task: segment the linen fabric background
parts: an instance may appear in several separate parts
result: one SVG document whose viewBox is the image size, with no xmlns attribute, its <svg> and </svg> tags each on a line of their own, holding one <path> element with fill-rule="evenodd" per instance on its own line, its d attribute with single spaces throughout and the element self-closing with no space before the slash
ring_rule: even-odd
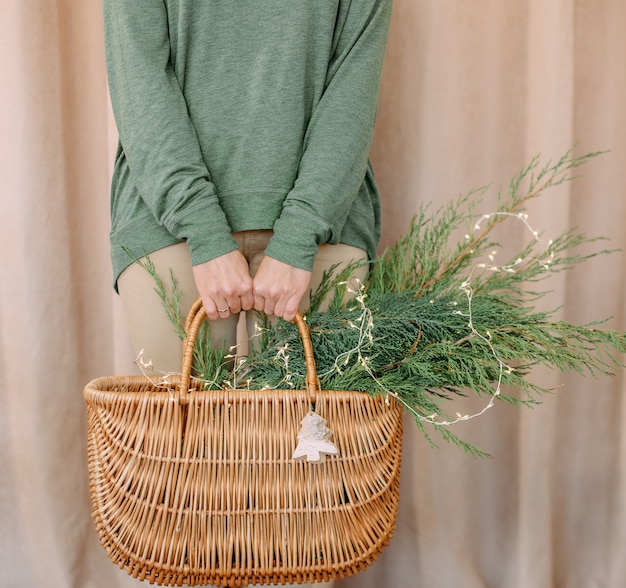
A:
<svg viewBox="0 0 626 588">
<path fill-rule="evenodd" d="M 0 588 L 115 588 L 139 585 L 111 563 L 99 544 L 90 517 L 86 457 L 86 420 L 82 389 L 95 376 L 132 373 L 134 357 L 111 283 L 108 237 L 108 190 L 116 134 L 108 103 L 103 51 L 101 9 L 99 0 L 4 0 L 0 9 L 0 51 L 3 61 L 0 96 L 1 134 L 0 417 Z M 626 1 L 616 0 L 396 0 L 372 156 L 384 200 L 384 245 L 396 241 L 420 203 L 432 201 L 434 208 L 473 188 L 492 183 L 484 209 L 492 212 L 498 185 L 505 184 L 535 155 L 554 160 L 575 144 L 577 153 L 611 150 L 582 168 L 583 178 L 554 190 L 530 206 L 530 222 L 548 238 L 571 226 L 611 240 L 608 246 L 625 250 L 626 122 Z M 623 375 L 595 380 L 540 371 L 534 376 L 545 385 L 561 387 L 534 410 L 517 411 L 501 403 L 481 418 L 457 426 L 456 432 L 491 453 L 493 460 L 473 460 L 451 446 L 431 450 L 414 426 L 407 421 L 398 527 L 390 546 L 373 568 L 336 586 L 371 588 L 386 586 L 422 588 L 620 588 L 626 585 L 626 405 Z M 605 326 L 626 330 L 625 302 L 626 252 L 600 257 L 549 281 L 548 307 L 562 306 L 557 316 L 580 324 L 612 316 Z M 528 235 L 513 222 L 506 234 L 507 246 L 520 246 Z"/>
</svg>

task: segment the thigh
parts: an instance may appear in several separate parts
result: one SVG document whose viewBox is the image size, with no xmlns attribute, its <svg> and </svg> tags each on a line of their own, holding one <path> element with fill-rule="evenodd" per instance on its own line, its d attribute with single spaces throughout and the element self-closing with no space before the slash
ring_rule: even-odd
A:
<svg viewBox="0 0 626 588">
<path fill-rule="evenodd" d="M 134 347 L 138 354 L 142 349 L 144 362 L 152 362 L 153 370 L 167 372 L 180 372 L 182 361 L 182 342 L 173 323 L 169 319 L 160 297 L 155 290 L 155 281 L 151 275 L 138 264 L 134 263 L 121 274 L 118 280 L 118 288 Z M 193 276 L 188 247 L 185 243 L 179 243 L 151 253 L 149 257 L 153 264 L 158 275 L 165 285 L 171 297 L 172 291 L 172 283 L 171 274 L 175 278 L 178 289 L 182 294 L 180 309 L 183 320 L 198 295 Z M 229 346 L 236 344 L 236 328 L 238 316 L 211 322 L 211 335 L 214 345 L 220 345 L 225 343 Z"/>
<path fill-rule="evenodd" d="M 359 262 L 360 266 L 356 268 L 348 279 L 364 282 L 367 276 L 368 270 L 368 257 L 365 251 L 350 245 L 340 243 L 333 245 L 325 244 L 320 246 L 314 262 L 310 285 L 310 292 L 315 292 L 321 283 L 325 273 L 330 271 L 334 266 L 333 275 L 340 271 L 353 262 Z M 310 299 L 309 293 L 306 294 L 300 305 L 301 312 L 308 310 Z M 325 310 L 331 301 L 331 296 L 327 296 L 321 303 L 321 310 Z M 346 292 L 346 300 L 354 295 L 348 292 Z"/>
</svg>

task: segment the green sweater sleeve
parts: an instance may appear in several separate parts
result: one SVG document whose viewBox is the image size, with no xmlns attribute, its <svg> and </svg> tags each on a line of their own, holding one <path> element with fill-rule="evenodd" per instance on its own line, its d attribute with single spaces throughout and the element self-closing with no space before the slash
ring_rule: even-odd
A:
<svg viewBox="0 0 626 588">
<path fill-rule="evenodd" d="M 201 152 L 195 129 L 190 119 L 185 100 L 171 63 L 167 13 L 163 0 L 104 0 L 105 43 L 110 94 L 122 148 L 136 187 L 148 208 L 158 222 L 177 238 L 187 240 L 193 264 L 201 263 L 237 248 Z"/>
<path fill-rule="evenodd" d="M 324 92 L 312 115 L 307 131 L 297 178 L 284 203 L 281 215 L 274 224 L 274 235 L 266 251 L 267 255 L 296 267 L 311 270 L 319 244 L 338 242 L 342 228 L 364 180 L 376 114 L 381 73 L 391 14 L 392 0 L 345 0 L 341 5 L 334 42 L 334 50 L 327 74 Z"/>
</svg>

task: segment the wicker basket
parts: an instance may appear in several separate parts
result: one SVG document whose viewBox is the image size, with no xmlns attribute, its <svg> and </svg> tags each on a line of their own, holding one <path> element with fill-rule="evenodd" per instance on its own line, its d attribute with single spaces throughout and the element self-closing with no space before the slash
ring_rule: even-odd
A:
<svg viewBox="0 0 626 588">
<path fill-rule="evenodd" d="M 93 518 L 99 537 L 110 558 L 134 577 L 161 585 L 191 585 L 244 586 L 250 584 L 316 582 L 353 575 L 373 562 L 388 542 L 395 525 L 398 504 L 402 435 L 402 410 L 394 401 L 349 391 L 319 391 L 309 332 L 301 316 L 296 317 L 305 352 L 308 390 L 238 390 L 203 391 L 190 389 L 192 352 L 197 330 L 205 314 L 199 300 L 190 311 L 181 376 L 172 377 L 169 389 L 153 385 L 147 378 L 136 376 L 99 378 L 89 383 L 84 390 L 88 416 L 88 455 Z M 302 420 L 311 407 L 328 422 L 339 453 L 318 464 L 292 459 Z"/>
</svg>

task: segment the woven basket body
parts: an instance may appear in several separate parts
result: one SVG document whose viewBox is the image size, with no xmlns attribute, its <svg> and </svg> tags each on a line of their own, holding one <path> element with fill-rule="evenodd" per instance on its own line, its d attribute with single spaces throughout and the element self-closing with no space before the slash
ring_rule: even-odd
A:
<svg viewBox="0 0 626 588">
<path fill-rule="evenodd" d="M 89 383 L 84 391 L 88 412 L 88 453 L 93 517 L 99 537 L 110 558 L 134 577 L 161 585 L 192 585 L 243 586 L 251 584 L 323 581 L 356 573 L 374 561 L 387 543 L 395 524 L 398 503 L 402 434 L 402 410 L 395 402 L 356 392 L 312 390 L 315 374 L 308 376 L 307 390 L 254 390 L 190 391 L 188 373 L 183 365 L 183 376 L 170 378 L 170 389 L 159 388 L 142 376 L 100 378 Z M 315 412 L 328 421 L 338 453 L 319 464 L 292 460 L 301 421 L 314 403 Z"/>
</svg>

